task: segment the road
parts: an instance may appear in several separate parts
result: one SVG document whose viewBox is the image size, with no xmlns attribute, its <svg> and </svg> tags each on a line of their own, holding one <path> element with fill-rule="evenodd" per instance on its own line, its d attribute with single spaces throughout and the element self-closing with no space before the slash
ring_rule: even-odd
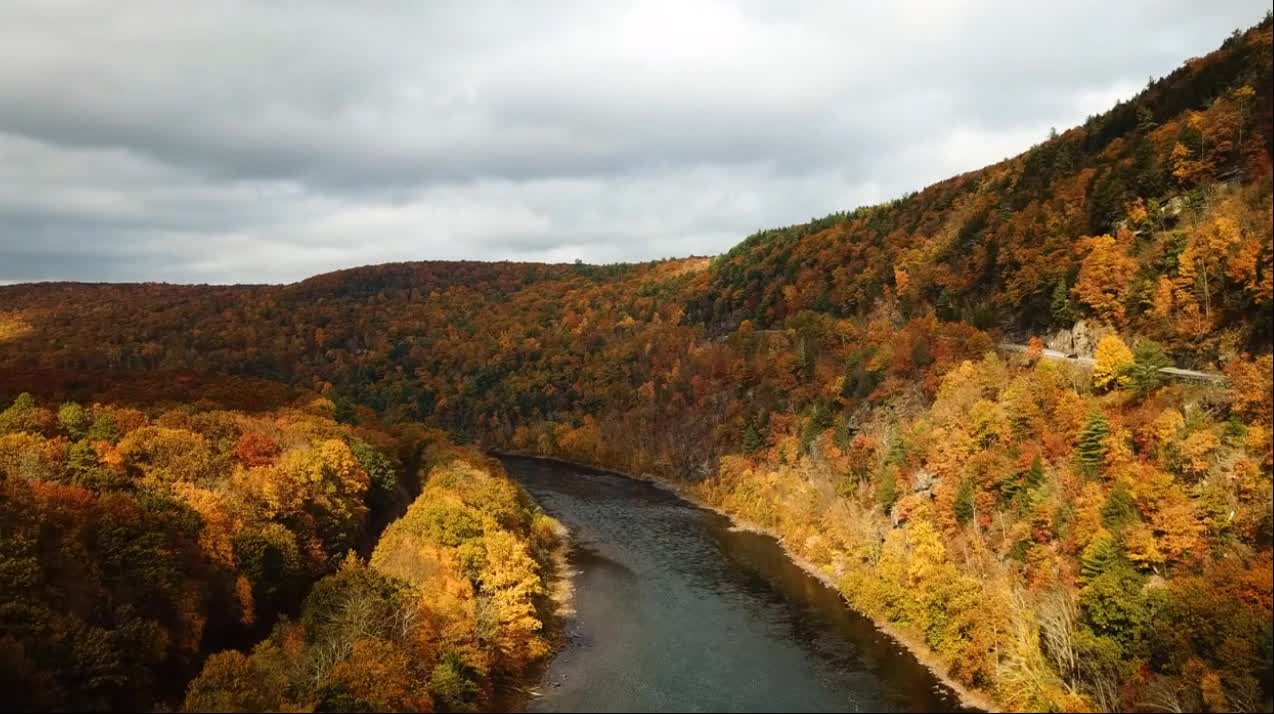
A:
<svg viewBox="0 0 1274 714">
<path fill-rule="evenodd" d="M 1217 384 L 1225 383 L 1227 379 L 1225 375 L 1216 373 L 1170 367 L 1164 367 L 1160 371 L 1176 379 L 1205 382 Z M 1041 358 L 1058 361 L 1064 361 L 1084 366 L 1091 367 L 1095 365 L 1095 359 L 1087 357 L 1072 357 L 1060 351 L 1049 349 L 1042 349 Z M 1002 343 L 998 346 L 1003 350 L 1014 352 L 1026 352 L 1028 348 L 1026 345 Z"/>
</svg>

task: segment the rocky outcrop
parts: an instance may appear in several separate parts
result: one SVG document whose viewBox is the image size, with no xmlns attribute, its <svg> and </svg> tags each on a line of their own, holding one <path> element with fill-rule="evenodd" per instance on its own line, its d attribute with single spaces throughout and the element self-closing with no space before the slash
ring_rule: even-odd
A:
<svg viewBox="0 0 1274 714">
<path fill-rule="evenodd" d="M 1092 357 L 1099 341 L 1107 335 L 1116 333 L 1114 329 L 1101 323 L 1082 320 L 1075 322 L 1072 328 L 1060 330 L 1046 340 L 1046 347 L 1069 355 L 1074 354 L 1080 357 Z"/>
</svg>

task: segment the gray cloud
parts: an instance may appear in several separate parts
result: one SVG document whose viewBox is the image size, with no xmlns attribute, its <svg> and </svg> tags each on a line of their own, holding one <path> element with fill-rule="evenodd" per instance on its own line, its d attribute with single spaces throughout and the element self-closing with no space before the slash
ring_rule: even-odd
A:
<svg viewBox="0 0 1274 714">
<path fill-rule="evenodd" d="M 321 271 L 388 260 L 456 258 L 611 261 L 721 252 L 756 228 L 789 223 L 884 199 L 1024 150 L 1054 126 L 1067 128 L 1219 43 L 1230 30 L 1257 22 L 1267 7 L 1258 1 L 1143 3 L 1076 2 L 1032 7 L 1010 2 L 889 4 L 739 2 L 543 3 L 195 3 L 14 0 L 0 7 L 0 282 L 47 279 L 231 282 L 290 281 Z"/>
</svg>

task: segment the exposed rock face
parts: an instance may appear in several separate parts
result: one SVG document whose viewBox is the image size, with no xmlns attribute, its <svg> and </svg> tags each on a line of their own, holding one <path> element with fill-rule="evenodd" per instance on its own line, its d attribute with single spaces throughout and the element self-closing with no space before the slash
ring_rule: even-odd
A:
<svg viewBox="0 0 1274 714">
<path fill-rule="evenodd" d="M 1051 349 L 1070 354 L 1076 354 L 1080 357 L 1092 357 L 1099 341 L 1104 337 L 1115 332 L 1112 328 L 1100 323 L 1081 320 L 1075 323 L 1071 329 L 1058 331 L 1046 341 L 1046 346 Z"/>
</svg>

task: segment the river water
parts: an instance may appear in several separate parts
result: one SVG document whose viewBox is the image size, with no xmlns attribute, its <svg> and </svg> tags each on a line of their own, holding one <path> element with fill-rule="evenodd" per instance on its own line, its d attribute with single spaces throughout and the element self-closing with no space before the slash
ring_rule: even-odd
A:
<svg viewBox="0 0 1274 714">
<path fill-rule="evenodd" d="M 862 616 L 849 609 L 838 594 L 793 564 L 772 537 L 733 529 L 727 518 L 697 507 L 649 483 L 562 463 L 506 456 L 504 465 L 547 511 L 571 529 L 575 615 L 566 627 L 566 644 L 549 665 L 528 710 L 552 712 L 601 711 L 956 711 L 959 703 L 920 663 Z"/>
</svg>

